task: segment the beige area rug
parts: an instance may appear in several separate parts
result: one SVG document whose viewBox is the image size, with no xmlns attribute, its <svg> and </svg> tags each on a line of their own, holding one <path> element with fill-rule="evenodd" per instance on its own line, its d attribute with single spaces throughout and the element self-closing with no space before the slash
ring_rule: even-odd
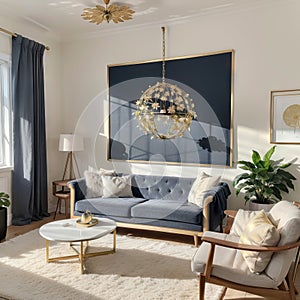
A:
<svg viewBox="0 0 300 300">
<path fill-rule="evenodd" d="M 117 236 L 117 250 L 115 254 L 88 258 L 86 262 L 87 274 L 80 275 L 78 260 L 73 260 L 48 263 L 45 262 L 45 240 L 39 236 L 38 229 L 0 244 L 0 296 L 10 299 L 32 300 L 37 299 L 50 299 L 54 300 L 63 299 L 76 299 L 129 300 L 141 299 L 146 300 L 166 299 L 170 300 L 181 299 L 198 299 L 198 283 L 195 275 L 190 271 L 190 261 L 196 250 L 192 245 L 181 244 L 127 236 Z M 50 256 L 74 254 L 67 243 L 56 243 L 50 242 Z M 210 300 L 220 299 L 224 288 L 213 285 L 207 285 L 205 299 Z M 90 242 L 91 250 L 100 250 L 112 244 L 112 235 Z"/>
</svg>

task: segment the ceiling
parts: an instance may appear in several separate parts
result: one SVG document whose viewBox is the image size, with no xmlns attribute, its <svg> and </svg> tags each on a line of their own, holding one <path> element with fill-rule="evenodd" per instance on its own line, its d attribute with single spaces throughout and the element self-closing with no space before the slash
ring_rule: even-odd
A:
<svg viewBox="0 0 300 300">
<path fill-rule="evenodd" d="M 132 20 L 117 24 L 112 23 L 98 25 L 92 24 L 82 19 L 81 14 L 84 7 L 93 7 L 97 4 L 103 5 L 103 0 L 28 0 L 24 1 L 16 0 L 0 0 L 0 16 L 13 17 L 21 18 L 27 22 L 39 27 L 46 32 L 51 33 L 61 39 L 73 36 L 81 36 L 89 34 L 101 33 L 106 31 L 119 30 L 156 24 L 163 25 L 173 22 L 180 22 L 205 15 L 219 13 L 226 13 L 246 9 L 263 5 L 272 5 L 276 1 L 285 1 L 283 0 L 123 0 L 117 1 L 111 0 L 111 4 L 115 2 L 129 6 L 136 11 Z M 0 24 L 1 28 L 6 24 Z M 6 28 L 10 31 L 14 28 Z"/>
</svg>

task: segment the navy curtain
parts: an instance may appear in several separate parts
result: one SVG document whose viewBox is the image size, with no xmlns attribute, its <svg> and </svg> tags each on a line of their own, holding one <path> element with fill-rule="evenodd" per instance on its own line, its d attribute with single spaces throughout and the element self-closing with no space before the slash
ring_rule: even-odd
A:
<svg viewBox="0 0 300 300">
<path fill-rule="evenodd" d="M 12 89 L 13 111 L 13 128 L 14 150 L 14 168 L 12 182 L 12 194 L 13 198 L 12 205 L 12 223 L 15 225 L 24 225 L 48 216 L 47 175 L 46 148 L 45 123 L 44 94 L 44 81 L 43 58 L 45 46 L 33 41 L 19 35 L 12 38 Z"/>
</svg>

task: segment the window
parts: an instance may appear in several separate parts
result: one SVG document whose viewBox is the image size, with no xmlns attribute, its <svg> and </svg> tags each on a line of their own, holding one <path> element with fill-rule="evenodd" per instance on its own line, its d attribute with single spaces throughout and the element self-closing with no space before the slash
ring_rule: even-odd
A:
<svg viewBox="0 0 300 300">
<path fill-rule="evenodd" d="M 6 167 L 12 165 L 12 115 L 11 96 L 11 92 L 10 87 L 11 89 L 10 63 L 9 56 L 0 53 L 0 167 Z"/>
</svg>

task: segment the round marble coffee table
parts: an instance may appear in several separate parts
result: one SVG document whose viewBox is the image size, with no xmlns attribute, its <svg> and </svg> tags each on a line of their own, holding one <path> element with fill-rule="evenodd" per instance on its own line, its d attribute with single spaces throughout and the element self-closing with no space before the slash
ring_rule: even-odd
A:
<svg viewBox="0 0 300 300">
<path fill-rule="evenodd" d="M 116 223 L 112 220 L 104 218 L 93 218 L 98 220 L 98 224 L 90 227 L 81 227 L 75 222 L 79 219 L 70 219 L 55 221 L 46 224 L 42 226 L 39 230 L 41 236 L 46 239 L 46 259 L 47 263 L 55 261 L 79 258 L 80 264 L 80 270 L 82 274 L 85 270 L 84 261 L 88 257 L 111 254 L 116 252 Z M 88 252 L 88 241 L 94 240 L 102 237 L 111 233 L 113 232 L 113 248 L 110 250 L 98 252 Z M 64 242 L 69 242 L 71 247 L 77 253 L 73 255 L 55 257 L 49 258 L 49 241 Z M 79 242 L 79 250 L 76 249 L 74 243 Z M 83 243 L 86 242 L 85 248 Z"/>
</svg>

